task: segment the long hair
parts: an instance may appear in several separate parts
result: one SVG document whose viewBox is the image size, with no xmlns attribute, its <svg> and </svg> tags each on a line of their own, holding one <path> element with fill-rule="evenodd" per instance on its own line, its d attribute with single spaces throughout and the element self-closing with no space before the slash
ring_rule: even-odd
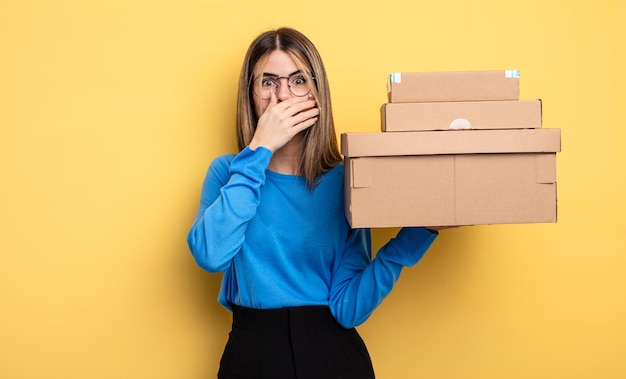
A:
<svg viewBox="0 0 626 379">
<path fill-rule="evenodd" d="M 319 119 L 315 124 L 304 131 L 304 136 L 299 163 L 299 174 L 305 178 L 310 188 L 314 188 L 319 177 L 342 161 L 342 157 L 339 151 L 334 126 L 328 81 L 324 66 L 318 51 L 309 39 L 301 33 L 291 28 L 281 28 L 262 33 L 251 44 L 245 56 L 240 75 L 238 92 L 237 111 L 237 140 L 239 151 L 243 150 L 251 141 L 257 126 L 258 118 L 254 108 L 253 91 L 253 81 L 254 69 L 265 60 L 270 53 L 276 50 L 280 50 L 289 54 L 301 71 L 314 83 L 312 93 L 320 110 Z"/>
</svg>

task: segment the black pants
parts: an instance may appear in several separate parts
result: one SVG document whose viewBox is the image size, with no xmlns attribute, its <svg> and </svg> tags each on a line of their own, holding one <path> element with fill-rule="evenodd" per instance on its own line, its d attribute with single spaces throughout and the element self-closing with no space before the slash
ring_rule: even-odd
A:
<svg viewBox="0 0 626 379">
<path fill-rule="evenodd" d="M 338 324 L 327 307 L 321 306 L 286 308 L 271 310 L 259 310 L 233 306 L 233 325 L 221 360 L 218 379 L 373 379 L 374 375 L 372 364 L 365 345 L 355 329 L 345 329 Z"/>
</svg>

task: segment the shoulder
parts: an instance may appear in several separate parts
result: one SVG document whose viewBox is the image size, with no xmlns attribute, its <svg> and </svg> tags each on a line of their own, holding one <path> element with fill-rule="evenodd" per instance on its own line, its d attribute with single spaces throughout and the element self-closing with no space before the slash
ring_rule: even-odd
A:
<svg viewBox="0 0 626 379">
<path fill-rule="evenodd" d="M 228 154 L 220 155 L 213 160 L 211 164 L 214 165 L 224 165 L 228 166 L 235 156 L 235 154 L 231 153 Z"/>
<path fill-rule="evenodd" d="M 339 162 L 338 164 L 327 171 L 323 176 L 343 176 L 344 172 L 344 164 L 343 162 Z"/>
<path fill-rule="evenodd" d="M 343 183 L 344 171 L 344 166 L 342 161 L 340 163 L 324 172 L 323 174 L 318 177 L 317 186 L 328 187 L 326 186 L 336 187 L 339 183 Z"/>
<path fill-rule="evenodd" d="M 229 168 L 231 163 L 235 156 L 234 154 L 226 154 L 217 157 L 210 163 L 207 174 L 207 178 L 213 176 L 221 178 L 227 178 L 229 175 Z"/>
<path fill-rule="evenodd" d="M 235 154 L 225 154 L 215 158 L 210 164 L 210 168 L 220 169 L 220 168 L 224 169 L 225 168 L 227 170 L 235 156 Z"/>
</svg>

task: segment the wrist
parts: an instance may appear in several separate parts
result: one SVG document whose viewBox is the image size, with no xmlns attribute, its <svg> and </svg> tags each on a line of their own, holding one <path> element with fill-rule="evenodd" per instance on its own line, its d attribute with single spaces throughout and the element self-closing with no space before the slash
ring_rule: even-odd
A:
<svg viewBox="0 0 626 379">
<path fill-rule="evenodd" d="M 272 152 L 272 155 L 275 151 L 275 150 L 264 144 L 260 143 L 257 141 L 253 139 L 248 145 L 248 149 L 249 148 L 256 151 L 259 147 L 262 147 Z"/>
</svg>

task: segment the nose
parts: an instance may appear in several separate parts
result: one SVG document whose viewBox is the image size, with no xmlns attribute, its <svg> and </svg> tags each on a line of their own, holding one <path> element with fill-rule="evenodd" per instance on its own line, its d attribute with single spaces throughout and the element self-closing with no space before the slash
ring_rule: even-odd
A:
<svg viewBox="0 0 626 379">
<path fill-rule="evenodd" d="M 277 94 L 277 98 L 282 101 L 288 99 L 291 95 L 288 85 L 289 85 L 288 78 L 280 77 L 282 78 L 278 78 L 279 82 L 278 90 Z"/>
</svg>

